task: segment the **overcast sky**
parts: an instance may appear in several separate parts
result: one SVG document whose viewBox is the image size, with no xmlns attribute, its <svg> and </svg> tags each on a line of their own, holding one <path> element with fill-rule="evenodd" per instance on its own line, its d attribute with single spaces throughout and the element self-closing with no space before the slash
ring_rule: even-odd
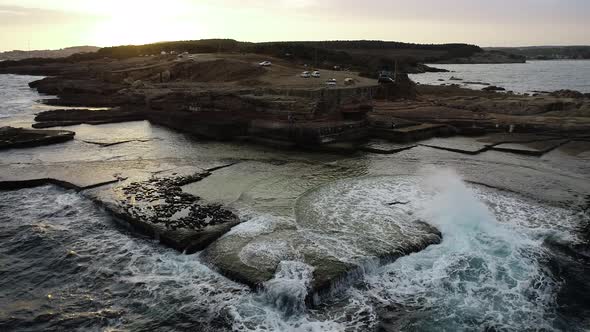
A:
<svg viewBox="0 0 590 332">
<path fill-rule="evenodd" d="M 590 0 L 327 0 L 111 0 L 0 0 L 0 50 L 58 48 L 76 45 L 94 45 L 101 46 L 145 43 L 169 40 L 213 38 L 231 38 L 244 41 L 366 39 L 376 39 L 423 43 L 465 42 L 486 46 L 569 45 L 590 45 Z"/>
</svg>

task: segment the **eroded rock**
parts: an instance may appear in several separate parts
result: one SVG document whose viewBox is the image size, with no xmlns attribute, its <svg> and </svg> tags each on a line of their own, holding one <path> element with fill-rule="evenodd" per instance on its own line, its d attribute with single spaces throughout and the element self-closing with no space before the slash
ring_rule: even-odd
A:
<svg viewBox="0 0 590 332">
<path fill-rule="evenodd" d="M 65 142 L 73 139 L 75 135 L 75 132 L 60 130 L 33 130 L 21 128 L 5 127 L 0 127 L 0 150 L 4 149 L 23 148 L 47 145 Z"/>
<path fill-rule="evenodd" d="M 413 204 L 390 206 L 391 198 L 380 193 L 391 190 L 393 197 L 400 193 L 399 199 L 405 201 L 414 194 L 405 191 L 408 184 L 384 178 L 361 179 L 340 181 L 310 191 L 298 200 L 295 210 L 295 219 L 269 215 L 259 216 L 240 225 L 207 248 L 203 253 L 203 259 L 226 276 L 254 287 L 268 287 L 267 282 L 275 277 L 275 273 L 280 272 L 280 263 L 286 261 L 299 261 L 309 266 L 312 272 L 307 300 L 317 304 L 324 294 L 337 290 L 339 283 L 356 277 L 368 266 L 390 261 L 440 242 L 441 234 L 437 229 L 417 219 L 411 211 L 417 207 Z"/>
<path fill-rule="evenodd" d="M 202 250 L 233 227 L 239 223 L 239 219 L 230 211 L 217 204 L 207 204 L 198 197 L 182 192 L 181 186 L 190 183 L 201 180 L 211 174 L 207 172 L 199 172 L 190 174 L 152 177 L 125 181 L 109 188 L 87 193 L 92 198 L 104 206 L 118 217 L 126 221 L 134 227 L 146 234 L 160 239 L 163 243 L 181 251 L 192 253 Z"/>
</svg>

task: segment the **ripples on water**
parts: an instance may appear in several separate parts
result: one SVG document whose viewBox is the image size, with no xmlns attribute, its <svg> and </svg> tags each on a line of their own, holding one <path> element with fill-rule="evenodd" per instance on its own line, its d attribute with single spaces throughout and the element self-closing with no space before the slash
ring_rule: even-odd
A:
<svg viewBox="0 0 590 332">
<path fill-rule="evenodd" d="M 426 155 L 419 150 L 408 152 L 417 159 L 376 160 L 363 157 L 353 169 L 347 167 L 324 169 L 330 158 L 315 160 L 317 167 L 302 164 L 276 178 L 267 179 L 238 205 L 246 222 L 231 232 L 255 233 L 279 223 L 297 224 L 290 214 L 292 200 L 307 188 L 302 181 L 316 188 L 301 199 L 318 192 L 323 199 L 314 201 L 313 205 L 334 223 L 344 225 L 360 221 L 370 223 L 371 215 L 410 214 L 437 226 L 444 235 L 443 243 L 384 266 L 366 265 L 364 278 L 344 286 L 327 304 L 308 310 L 304 303 L 312 271 L 311 267 L 294 259 L 282 262 L 274 278 L 265 284 L 265 291 L 254 292 L 242 285 L 229 281 L 203 264 L 198 255 L 183 255 L 119 226 L 109 215 L 78 194 L 53 187 L 45 187 L 0 193 L 0 331 L 126 330 L 135 331 L 370 331 L 381 329 L 386 331 L 537 330 L 582 330 L 587 326 L 564 316 L 559 295 L 566 285 L 558 270 L 549 268 L 554 254 L 544 243 L 548 239 L 567 244 L 578 243 L 576 225 L 587 218 L 566 209 L 552 207 L 511 194 L 487 188 L 467 186 L 453 173 L 436 171 L 412 177 L 358 177 L 381 167 L 383 172 L 395 167 L 410 172 Z M 266 149 L 227 144 L 193 142 L 184 136 L 138 122 L 124 126 L 105 125 L 98 128 L 128 139 L 149 139 L 153 141 L 101 152 L 80 140 L 94 141 L 105 138 L 88 126 L 73 127 L 80 135 L 64 149 L 45 147 L 5 153 L 2 161 L 8 163 L 37 158 L 44 162 L 102 160 L 119 156 L 124 159 L 194 156 L 208 160 L 228 156 L 248 158 L 276 158 L 277 153 Z M 37 107 L 33 101 L 40 97 L 25 85 L 34 77 L 2 76 L 0 83 L 0 117 L 3 124 L 23 116 L 28 124 Z M 354 257 L 355 237 L 331 240 L 331 253 L 344 260 Z M 580 316 L 587 314 L 587 281 L 582 277 L 569 296 L 582 298 Z M 245 164 L 242 178 L 255 169 L 269 166 Z M 393 201 L 408 201 L 412 204 L 391 207 L 383 205 Z M 447 160 L 441 164 L 466 164 L 465 159 Z M 438 160 L 435 151 L 426 151 L 429 159 Z M 577 264 L 575 258 L 566 257 L 567 264 Z M 269 198 L 283 197 L 280 205 Z M 589 269 L 573 270 L 582 276 Z M 372 225 L 373 234 L 378 237 L 378 230 Z"/>
<path fill-rule="evenodd" d="M 554 61 L 529 61 L 524 64 L 436 64 L 431 66 L 452 71 L 447 73 L 430 73 L 411 75 L 413 80 L 422 84 L 431 84 L 435 85 L 446 84 L 458 84 L 475 89 L 482 89 L 483 85 L 467 84 L 463 82 L 474 82 L 487 83 L 505 88 L 518 93 L 538 91 L 554 91 L 564 89 L 576 90 L 581 92 L 590 93 L 590 60 L 556 60 Z M 449 80 L 453 76 L 464 80 L 463 81 Z"/>
<path fill-rule="evenodd" d="M 48 187 L 0 193 L 0 256 L 3 262 L 0 277 L 0 330 L 45 330 L 122 328 L 132 330 L 158 330 L 313 331 L 374 330 L 378 325 L 387 330 L 423 331 L 492 330 L 526 330 L 532 327 L 548 330 L 574 329 L 557 316 L 556 295 L 561 283 L 543 266 L 548 254 L 542 244 L 548 236 L 576 242 L 569 232 L 550 226 L 539 228 L 509 211 L 539 210 L 548 225 L 576 217 L 567 211 L 520 200 L 510 195 L 481 188 L 469 189 L 452 173 L 441 173 L 423 182 L 399 178 L 371 178 L 352 180 L 350 189 L 367 186 L 376 190 L 362 193 L 365 205 L 381 206 L 384 193 L 393 199 L 409 199 L 416 203 L 400 209 L 416 210 L 417 215 L 439 227 L 445 237 L 443 243 L 385 266 L 369 268 L 363 280 L 348 287 L 329 304 L 312 310 L 306 310 L 304 302 L 311 276 L 311 267 L 295 261 L 282 263 L 274 279 L 265 284 L 266 291 L 256 293 L 219 275 L 202 264 L 197 255 L 186 256 L 165 248 L 151 240 L 133 235 L 115 223 L 112 218 L 76 193 Z M 253 220 L 255 227 L 261 220 Z"/>
</svg>

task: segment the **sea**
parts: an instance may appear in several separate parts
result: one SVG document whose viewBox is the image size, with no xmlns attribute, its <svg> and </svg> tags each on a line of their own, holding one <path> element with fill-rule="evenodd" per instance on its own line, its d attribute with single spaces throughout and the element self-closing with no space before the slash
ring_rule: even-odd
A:
<svg viewBox="0 0 590 332">
<path fill-rule="evenodd" d="M 79 192 L 50 186 L 0 192 L 0 331 L 439 331 L 588 331 L 590 327 L 590 252 L 587 245 L 590 234 L 590 155 L 571 155 L 557 149 L 541 157 L 512 155 L 491 151 L 472 156 L 421 146 L 392 155 L 362 153 L 351 155 L 290 151 L 242 143 L 201 141 L 143 121 L 95 126 L 82 125 L 65 128 L 77 132 L 76 139 L 63 144 L 27 149 L 0 151 L 0 179 L 5 172 L 103 162 L 106 167 L 144 163 L 201 165 L 230 160 L 237 163 L 215 179 L 221 182 L 200 188 L 203 199 L 220 199 L 241 218 L 240 232 L 254 232 L 286 222 L 298 230 L 298 213 L 312 208 L 340 226 L 370 222 L 391 212 L 412 215 L 437 227 L 443 235 L 442 243 L 387 263 L 366 266 L 358 278 L 340 283 L 337 290 L 316 307 L 306 306 L 305 297 L 312 273 L 288 273 L 310 269 L 294 257 L 280 263 L 281 269 L 265 287 L 254 290 L 226 278 L 203 260 L 200 253 L 185 255 L 131 230 Z M 28 83 L 41 77 L 0 75 L 0 125 L 30 126 L 36 113 L 49 108 L 38 101 L 48 98 L 27 87 Z M 465 69 L 474 66 L 456 66 L 453 75 L 508 86 L 498 74 L 476 74 Z M 340 243 L 326 235 L 334 256 L 356 253 L 353 243 Z M 115 138 L 136 141 L 102 148 L 87 142 Z M 386 203 L 400 200 L 409 204 L 389 207 Z M 552 89 L 548 86 L 527 86 L 522 89 Z M 587 62 L 572 62 L 587 68 Z"/>
<path fill-rule="evenodd" d="M 481 89 L 488 85 L 494 85 L 516 93 L 527 93 L 532 94 L 540 92 L 551 92 L 564 89 L 573 90 L 585 93 L 590 93 L 590 60 L 553 60 L 549 61 L 530 61 L 520 64 L 433 64 L 429 66 L 447 70 L 450 72 L 434 73 L 429 73 L 410 75 L 412 80 L 421 84 L 437 85 L 454 84 L 473 89 Z"/>
</svg>

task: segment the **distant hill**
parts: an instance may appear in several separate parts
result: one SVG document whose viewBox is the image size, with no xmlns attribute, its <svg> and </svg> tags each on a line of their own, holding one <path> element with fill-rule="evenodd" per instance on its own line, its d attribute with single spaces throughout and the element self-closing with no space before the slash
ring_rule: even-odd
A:
<svg viewBox="0 0 590 332">
<path fill-rule="evenodd" d="M 466 44 L 419 44 L 383 41 L 366 40 L 346 41 L 296 41 L 255 43 L 241 42 L 229 39 L 211 39 L 206 40 L 168 42 L 135 46 L 122 46 L 105 48 L 98 51 L 97 55 L 115 58 L 122 58 L 145 55 L 156 55 L 162 52 L 183 52 L 198 53 L 221 52 L 233 52 L 262 54 L 308 64 L 317 67 L 331 67 L 336 66 L 353 69 L 373 76 L 378 70 L 385 69 L 393 70 L 397 62 L 398 69 L 408 72 L 420 72 L 432 70 L 421 63 L 452 62 L 454 58 L 468 59 L 477 54 L 487 53 L 478 46 Z"/>
<path fill-rule="evenodd" d="M 19 50 L 4 52 L 0 52 L 0 60 L 20 60 L 34 58 L 61 58 L 68 57 L 74 54 L 83 53 L 89 53 L 98 51 L 101 48 L 92 46 L 80 46 L 78 47 L 72 47 L 56 50 L 46 50 L 24 51 Z"/>
<path fill-rule="evenodd" d="M 524 57 L 499 51 L 488 52 L 476 45 L 462 44 L 419 44 L 370 40 L 340 41 L 298 41 L 253 43 L 236 41 L 232 39 L 208 39 L 202 40 L 165 42 L 142 45 L 133 45 L 102 48 L 93 53 L 75 54 L 63 59 L 52 59 L 32 58 L 21 61 L 18 65 L 36 65 L 52 62 L 73 62 L 102 59 L 123 59 L 140 56 L 159 55 L 163 52 L 170 53 L 252 53 L 276 57 L 297 63 L 319 68 L 345 68 L 360 72 L 365 76 L 374 77 L 381 70 L 393 70 L 397 67 L 401 72 L 414 73 L 437 70 L 424 65 L 424 63 L 493 63 L 522 62 L 526 61 Z M 4 68 L 15 64 L 10 61 L 5 61 L 0 66 Z"/>
<path fill-rule="evenodd" d="M 493 51 L 501 51 L 524 56 L 528 59 L 533 60 L 544 60 L 567 59 L 590 59 L 590 46 L 534 46 L 532 47 L 504 47 L 486 48 L 486 50 Z"/>
</svg>

